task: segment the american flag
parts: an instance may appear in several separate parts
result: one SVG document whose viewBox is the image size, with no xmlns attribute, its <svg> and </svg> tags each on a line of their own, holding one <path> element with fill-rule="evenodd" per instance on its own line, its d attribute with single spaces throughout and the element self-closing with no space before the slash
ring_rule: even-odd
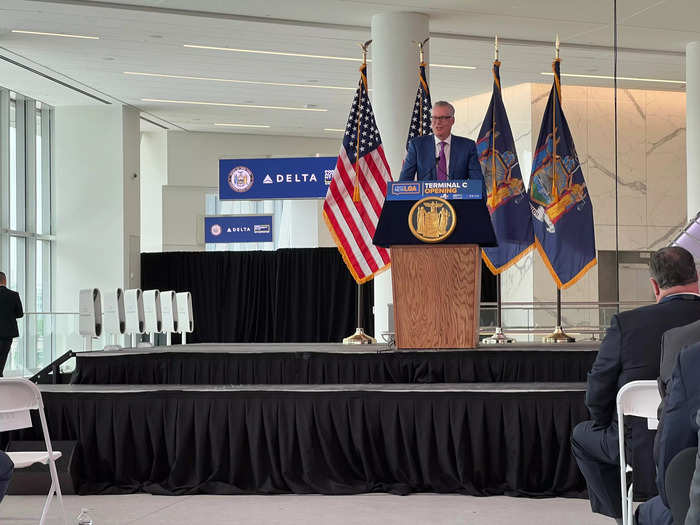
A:
<svg viewBox="0 0 700 525">
<path fill-rule="evenodd" d="M 426 77 L 425 70 L 426 62 L 421 62 L 419 68 L 419 82 L 406 145 L 408 149 L 408 144 L 413 138 L 427 134 L 431 132 L 431 99 Z"/>
<path fill-rule="evenodd" d="M 365 63 L 360 68 L 361 77 L 351 108 L 335 170 L 324 202 L 323 216 L 349 270 L 357 282 L 361 284 L 370 280 L 378 273 L 390 266 L 389 250 L 372 245 L 372 240 L 387 192 L 387 182 L 392 180 L 389 166 L 386 159 L 368 95 Z"/>
</svg>

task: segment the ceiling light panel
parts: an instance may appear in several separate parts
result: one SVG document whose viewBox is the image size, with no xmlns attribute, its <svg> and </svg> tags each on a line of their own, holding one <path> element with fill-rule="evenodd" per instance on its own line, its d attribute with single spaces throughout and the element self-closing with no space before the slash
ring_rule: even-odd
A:
<svg viewBox="0 0 700 525">
<path fill-rule="evenodd" d="M 329 109 L 319 108 L 298 107 L 284 106 L 274 106 L 250 104 L 224 103 L 220 102 L 201 101 L 179 100 L 142 98 L 142 102 L 149 102 L 175 104 L 190 105 L 213 106 L 226 107 L 262 109 L 281 110 L 300 111 L 323 112 L 327 112 Z"/>
<path fill-rule="evenodd" d="M 167 74 L 158 73 L 138 72 L 125 71 L 124 75 L 164 78 L 204 81 L 253 85 L 263 85 L 281 87 L 291 87 L 308 88 L 352 91 L 356 90 L 356 87 L 333 86 L 329 85 L 288 83 L 229 79 L 212 77 L 207 77 Z"/>
<path fill-rule="evenodd" d="M 95 36 L 80 35 L 74 34 L 55 33 L 49 32 L 43 32 L 24 30 L 11 30 L 12 33 L 26 34 L 43 36 L 62 37 L 67 38 L 82 39 L 99 40 L 99 37 Z"/>
<path fill-rule="evenodd" d="M 617 79 L 622 80 L 644 82 L 669 83 L 670 84 L 686 84 L 686 81 L 666 79 L 636 77 L 626 77 L 618 76 Z M 608 80 L 614 80 L 615 76 L 603 75 L 583 74 L 561 73 L 560 77 L 582 78 Z M 549 76 L 553 76 L 553 72 L 541 72 L 541 75 Z"/>
</svg>

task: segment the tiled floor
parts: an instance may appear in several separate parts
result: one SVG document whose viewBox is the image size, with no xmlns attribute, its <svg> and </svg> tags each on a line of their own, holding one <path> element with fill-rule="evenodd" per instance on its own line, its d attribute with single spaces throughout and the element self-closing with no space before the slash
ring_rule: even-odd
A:
<svg viewBox="0 0 700 525">
<path fill-rule="evenodd" d="M 68 524 L 73 525 L 82 506 L 89 509 L 95 525 L 119 524 L 158 525 L 222 524 L 293 525 L 377 524 L 386 525 L 512 525 L 613 525 L 615 521 L 591 514 L 587 500 L 557 498 L 551 499 L 534 499 L 503 497 L 478 498 L 458 495 L 423 494 L 407 496 L 376 494 L 345 496 L 299 495 L 265 496 L 193 496 L 171 497 L 137 494 L 122 496 L 66 496 L 65 501 Z M 38 523 L 43 502 L 41 496 L 8 496 L 0 505 L 0 525 Z M 54 504 L 51 509 L 49 524 L 59 524 L 58 507 Z"/>
</svg>

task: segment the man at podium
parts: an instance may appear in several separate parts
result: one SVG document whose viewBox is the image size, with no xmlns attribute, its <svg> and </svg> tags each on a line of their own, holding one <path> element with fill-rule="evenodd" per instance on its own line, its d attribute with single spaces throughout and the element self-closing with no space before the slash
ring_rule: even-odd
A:
<svg viewBox="0 0 700 525">
<path fill-rule="evenodd" d="M 434 134 L 416 137 L 409 143 L 407 153 L 399 179 L 400 181 L 421 180 L 433 180 L 442 181 L 451 180 L 474 179 L 483 181 L 483 176 L 478 158 L 475 142 L 467 138 L 450 134 L 455 121 L 454 114 L 456 109 L 447 101 L 438 101 L 433 105 L 431 127 Z"/>
</svg>

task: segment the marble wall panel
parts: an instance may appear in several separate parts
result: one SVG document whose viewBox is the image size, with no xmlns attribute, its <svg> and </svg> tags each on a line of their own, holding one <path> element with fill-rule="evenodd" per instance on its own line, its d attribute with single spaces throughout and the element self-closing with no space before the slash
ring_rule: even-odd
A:
<svg viewBox="0 0 700 525">
<path fill-rule="evenodd" d="M 677 236 L 686 225 L 685 216 L 678 223 L 672 226 L 663 227 L 655 226 L 647 226 L 647 236 L 648 240 L 646 249 L 655 250 L 667 245 Z"/>
<path fill-rule="evenodd" d="M 672 226 L 684 221 L 686 214 L 686 178 L 685 127 L 685 95 L 671 92 L 648 91 L 646 95 L 647 125 L 646 160 L 647 182 L 647 226 Z"/>
<path fill-rule="evenodd" d="M 588 117 L 590 121 L 588 128 L 588 149 L 584 171 L 584 175 L 593 205 L 594 213 L 594 223 L 599 224 L 614 224 L 615 220 L 614 207 L 606 205 L 615 194 L 614 155 L 614 129 L 608 123 L 613 121 L 614 114 L 612 106 L 609 101 L 591 98 L 588 102 Z"/>
<path fill-rule="evenodd" d="M 646 127 L 645 92 L 638 90 L 620 90 L 618 100 L 618 210 L 619 224 L 632 226 L 646 224 L 646 194 L 647 190 L 645 153 L 646 149 Z"/>
</svg>

